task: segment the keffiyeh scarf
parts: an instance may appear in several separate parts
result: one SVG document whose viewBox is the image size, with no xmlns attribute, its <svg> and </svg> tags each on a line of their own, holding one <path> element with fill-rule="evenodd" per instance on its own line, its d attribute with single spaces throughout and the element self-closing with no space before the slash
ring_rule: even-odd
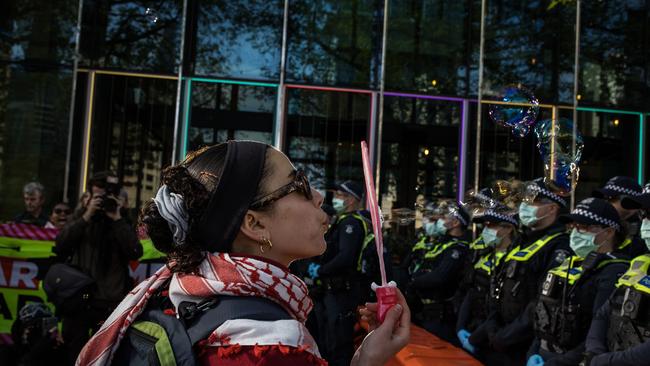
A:
<svg viewBox="0 0 650 366">
<path fill-rule="evenodd" d="M 145 307 L 149 299 L 164 282 L 171 277 L 169 288 L 169 296 L 176 309 L 181 302 L 188 301 L 198 303 L 206 298 L 218 295 L 249 296 L 264 297 L 281 305 L 295 319 L 272 322 L 263 322 L 244 319 L 227 321 L 213 332 L 207 340 L 209 346 L 244 345 L 266 345 L 281 344 L 287 346 L 299 347 L 319 356 L 315 342 L 306 329 L 304 323 L 313 305 L 306 286 L 300 279 L 284 268 L 256 258 L 217 253 L 207 254 L 195 274 L 182 274 L 172 273 L 167 267 L 163 267 L 152 276 L 141 283 L 130 292 L 86 345 L 77 359 L 77 365 L 108 365 L 126 331 Z"/>
</svg>

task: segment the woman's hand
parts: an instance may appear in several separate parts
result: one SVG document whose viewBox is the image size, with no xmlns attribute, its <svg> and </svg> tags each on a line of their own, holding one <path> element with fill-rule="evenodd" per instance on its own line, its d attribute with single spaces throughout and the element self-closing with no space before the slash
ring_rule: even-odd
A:
<svg viewBox="0 0 650 366">
<path fill-rule="evenodd" d="M 366 337 L 356 352 L 351 364 L 353 366 L 378 366 L 383 365 L 409 342 L 410 334 L 410 312 L 405 299 L 401 292 L 398 289 L 398 303 L 387 312 L 384 322 L 380 325 L 377 320 L 377 303 L 367 303 L 365 308 L 360 310 L 363 319 L 369 322 L 371 332 Z"/>
</svg>

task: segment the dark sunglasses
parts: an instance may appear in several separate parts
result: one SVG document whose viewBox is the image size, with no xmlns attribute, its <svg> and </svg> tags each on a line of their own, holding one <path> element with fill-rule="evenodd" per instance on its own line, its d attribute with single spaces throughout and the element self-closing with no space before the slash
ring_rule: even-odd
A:
<svg viewBox="0 0 650 366">
<path fill-rule="evenodd" d="M 56 214 L 60 214 L 64 213 L 67 214 L 71 214 L 71 209 L 62 209 L 58 208 L 53 210 L 53 212 Z"/>
<path fill-rule="evenodd" d="M 309 182 L 303 170 L 298 170 L 294 172 L 294 180 L 291 182 L 268 194 L 257 199 L 250 205 L 250 209 L 256 210 L 264 207 L 292 193 L 297 191 L 303 194 L 307 200 L 312 200 L 313 196 Z"/>
</svg>

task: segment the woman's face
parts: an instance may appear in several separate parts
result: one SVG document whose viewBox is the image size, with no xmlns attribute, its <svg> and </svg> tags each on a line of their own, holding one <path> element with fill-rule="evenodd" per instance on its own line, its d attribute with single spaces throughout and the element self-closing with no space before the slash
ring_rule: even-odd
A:
<svg viewBox="0 0 650 366">
<path fill-rule="evenodd" d="M 265 221 L 273 246 L 274 257 L 279 256 L 289 261 L 321 255 L 327 249 L 324 235 L 328 229 L 329 223 L 327 215 L 321 208 L 323 196 L 312 188 L 312 200 L 307 200 L 304 194 L 298 191 L 292 193 L 276 201 L 273 208 L 269 211 Z M 266 181 L 266 192 L 272 192 L 289 183 L 293 180 L 294 167 L 286 156 L 280 151 L 272 149 L 267 159 L 267 164 L 273 164 L 271 168 L 272 174 Z"/>
</svg>

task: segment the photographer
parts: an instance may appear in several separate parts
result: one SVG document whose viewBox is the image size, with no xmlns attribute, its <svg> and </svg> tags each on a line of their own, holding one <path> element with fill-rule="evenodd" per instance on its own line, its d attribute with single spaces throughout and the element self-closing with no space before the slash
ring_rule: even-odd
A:
<svg viewBox="0 0 650 366">
<path fill-rule="evenodd" d="M 131 288 L 133 284 L 128 274 L 128 262 L 139 258 L 142 254 L 142 248 L 134 230 L 120 214 L 121 202 L 119 198 L 120 188 L 117 177 L 107 172 L 101 172 L 92 177 L 88 183 L 89 191 L 85 194 L 80 207 L 70 221 L 57 236 L 54 251 L 61 259 L 67 260 L 70 265 L 75 266 L 94 280 L 95 286 L 77 311 L 69 309 L 66 314 L 60 314 L 63 318 L 63 338 L 68 349 L 68 354 L 73 361 L 89 337 L 89 331 L 95 331 Z"/>
</svg>

